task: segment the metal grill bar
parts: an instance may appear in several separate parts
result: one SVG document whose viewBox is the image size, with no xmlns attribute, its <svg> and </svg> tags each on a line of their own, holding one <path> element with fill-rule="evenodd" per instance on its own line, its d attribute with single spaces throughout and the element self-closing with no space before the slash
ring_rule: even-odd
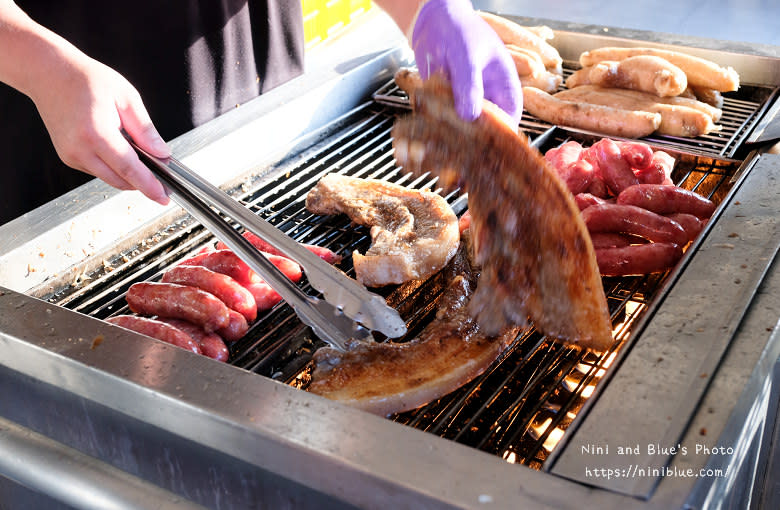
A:
<svg viewBox="0 0 780 510">
<path fill-rule="evenodd" d="M 509 461 L 539 469 L 604 374 L 617 352 L 629 342 L 632 332 L 664 288 L 665 274 L 653 276 L 603 279 L 613 323 L 615 342 L 611 350 L 598 356 L 550 341 L 531 329 L 522 332 L 500 360 L 472 382 L 426 406 L 391 417 L 394 421 L 498 455 Z M 428 176 L 414 178 L 397 167 L 393 159 L 390 130 L 398 109 L 367 104 L 356 112 L 348 125 L 308 152 L 282 163 L 252 189 L 236 196 L 252 210 L 298 240 L 326 246 L 345 257 L 339 268 L 352 275 L 351 252 L 366 249 L 371 241 L 366 228 L 352 226 L 346 216 L 322 217 L 307 212 L 304 203 L 306 193 L 327 172 L 388 180 L 414 188 L 435 188 L 436 180 Z M 190 219 L 185 219 L 130 252 L 116 255 L 109 268 L 85 276 L 84 281 L 53 293 L 48 300 L 99 318 L 126 312 L 124 293 L 133 282 L 158 279 L 166 269 L 214 241 L 212 235 Z M 302 388 L 306 386 L 312 355 L 320 345 L 283 302 L 257 319 L 245 337 L 231 346 L 230 364 Z M 684 187 L 698 191 L 718 202 L 725 197 L 739 162 L 692 154 L 675 153 L 679 161 L 672 178 Z M 424 282 L 411 282 L 395 289 L 385 289 L 388 303 L 397 308 L 410 325 L 404 341 L 415 336 L 430 321 L 443 288 L 435 276 Z M 540 148 L 544 151 L 576 135 L 587 145 L 587 136 L 560 129 Z M 466 209 L 466 196 L 455 191 L 445 197 L 459 215 Z M 305 292 L 311 292 L 305 279 L 301 283 Z"/>
</svg>

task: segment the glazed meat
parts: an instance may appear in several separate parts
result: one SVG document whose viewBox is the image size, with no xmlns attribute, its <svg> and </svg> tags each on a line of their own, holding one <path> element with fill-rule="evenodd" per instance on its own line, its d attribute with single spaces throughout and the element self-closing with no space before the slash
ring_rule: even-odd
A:
<svg viewBox="0 0 780 510">
<path fill-rule="evenodd" d="M 383 416 L 412 409 L 438 398 L 460 387 L 484 371 L 512 343 L 520 328 L 506 328 L 499 336 L 491 337 L 484 333 L 470 315 L 467 304 L 475 289 L 478 273 L 468 257 L 469 249 L 465 242 L 457 254 L 442 272 L 446 287 L 433 320 L 415 339 L 402 343 L 369 343 L 355 342 L 346 353 L 323 347 L 314 354 L 316 365 L 308 391 Z"/>
<path fill-rule="evenodd" d="M 526 137 L 505 122 L 503 113 L 494 105 L 485 102 L 481 116 L 474 122 L 463 121 L 454 110 L 451 88 L 443 79 L 434 76 L 413 94 L 413 114 L 397 120 L 393 129 L 396 159 L 406 170 L 416 174 L 428 171 L 439 176 L 439 184 L 447 190 L 459 186 L 467 190 L 472 232 L 475 238 L 476 262 L 482 266 L 482 277 L 468 308 L 488 334 L 496 334 L 508 325 L 525 323 L 530 318 L 539 329 L 548 335 L 598 350 L 605 350 L 612 342 L 608 309 L 592 243 L 573 197 L 555 171 L 538 151 L 530 146 Z"/>
<path fill-rule="evenodd" d="M 364 255 L 353 251 L 353 262 L 357 280 L 366 286 L 375 287 L 425 278 L 442 269 L 457 251 L 459 240 L 458 220 L 448 203 L 439 195 L 433 192 L 409 189 L 399 185 L 372 179 L 364 179 L 334 174 L 328 174 L 322 178 L 306 197 L 306 206 L 309 211 L 319 214 L 346 214 L 355 223 L 370 227 L 372 244 Z"/>
</svg>

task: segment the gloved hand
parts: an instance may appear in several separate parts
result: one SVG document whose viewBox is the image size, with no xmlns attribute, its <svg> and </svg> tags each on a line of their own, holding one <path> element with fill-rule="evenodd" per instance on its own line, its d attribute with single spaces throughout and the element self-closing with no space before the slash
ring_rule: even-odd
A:
<svg viewBox="0 0 780 510">
<path fill-rule="evenodd" d="M 413 28 L 411 43 L 421 77 L 425 79 L 441 70 L 452 84 L 456 111 L 464 120 L 473 121 L 481 114 L 483 98 L 491 101 L 508 113 L 516 123 L 522 115 L 522 89 L 515 66 L 504 45 L 492 28 L 475 12 L 470 0 L 429 0 L 421 8 Z"/>
</svg>

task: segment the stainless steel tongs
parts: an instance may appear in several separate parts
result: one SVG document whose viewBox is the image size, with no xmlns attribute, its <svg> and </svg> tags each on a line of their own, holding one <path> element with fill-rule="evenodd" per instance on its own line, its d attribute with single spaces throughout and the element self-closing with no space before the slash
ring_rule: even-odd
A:
<svg viewBox="0 0 780 510">
<path fill-rule="evenodd" d="M 232 250 L 270 285 L 294 310 L 303 323 L 311 327 L 318 337 L 332 346 L 343 351 L 348 339 L 374 340 L 369 330 L 376 330 L 391 338 L 399 337 L 406 332 L 406 326 L 396 310 L 386 304 L 382 297 L 369 291 L 364 287 L 315 255 L 272 225 L 243 206 L 224 192 L 199 176 L 173 157 L 160 159 L 141 149 L 127 137 L 141 159 L 168 189 L 171 197 Z M 275 247 L 286 256 L 301 265 L 312 287 L 323 294 L 324 300 L 304 293 L 246 239 L 241 236 L 214 208 Z"/>
</svg>

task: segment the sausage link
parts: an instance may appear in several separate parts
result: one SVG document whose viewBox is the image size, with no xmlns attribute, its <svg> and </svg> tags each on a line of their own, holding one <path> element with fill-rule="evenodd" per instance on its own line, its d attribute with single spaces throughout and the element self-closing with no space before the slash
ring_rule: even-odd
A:
<svg viewBox="0 0 780 510">
<path fill-rule="evenodd" d="M 602 177 L 607 186 L 614 194 L 618 194 L 624 189 L 640 182 L 633 172 L 629 163 L 624 157 L 620 147 L 616 142 L 605 137 L 592 146 L 596 152 Z"/>
<path fill-rule="evenodd" d="M 194 256 L 183 261 L 178 265 L 199 265 L 219 273 L 226 274 L 242 284 L 262 281 L 261 277 L 255 272 L 237 255 L 228 248 Z M 270 261 L 286 276 L 294 282 L 299 282 L 302 276 L 302 271 L 299 265 L 286 257 L 265 254 L 266 258 Z"/>
<path fill-rule="evenodd" d="M 604 199 L 594 195 L 590 193 L 579 193 L 575 195 L 575 201 L 580 210 L 581 211 L 593 205 L 601 204 L 606 203 Z"/>
<path fill-rule="evenodd" d="M 651 163 L 647 168 L 642 170 L 637 173 L 640 183 L 647 184 L 661 184 L 672 185 L 671 174 L 676 162 L 675 158 L 667 153 L 662 151 L 653 152 Z"/>
<path fill-rule="evenodd" d="M 257 304 L 258 311 L 263 311 L 271 309 L 282 300 L 281 296 L 269 285 L 265 281 L 246 284 L 244 285 L 252 294 Z"/>
<path fill-rule="evenodd" d="M 617 197 L 617 204 L 634 205 L 663 215 L 675 213 L 684 213 L 691 214 L 699 218 L 710 218 L 716 207 L 713 202 L 692 191 L 675 186 L 655 184 L 639 184 L 625 189 Z"/>
<path fill-rule="evenodd" d="M 202 352 L 197 342 L 189 335 L 185 332 L 174 326 L 161 321 L 149 318 L 130 315 L 121 315 L 112 317 L 106 319 L 107 322 L 165 342 L 195 353 L 201 354 Z"/>
<path fill-rule="evenodd" d="M 140 282 L 132 285 L 126 295 L 126 301 L 133 312 L 144 315 L 154 315 L 162 317 L 180 318 L 199 325 L 209 332 L 225 327 L 230 323 L 230 309 L 219 299 L 212 294 L 194 287 L 170 283 Z"/>
<path fill-rule="evenodd" d="M 325 261 L 331 264 L 338 264 L 343 259 L 340 255 L 327 248 L 311 244 L 299 243 L 302 246 Z M 255 247 L 259 250 L 268 254 L 280 256 L 284 256 L 284 254 L 271 244 L 265 241 L 255 234 L 249 231 L 245 231 L 242 235 L 245 238 Z M 227 246 L 219 240 L 216 245 L 217 250 L 227 249 Z"/>
<path fill-rule="evenodd" d="M 257 313 L 257 305 L 251 293 L 230 276 L 216 272 L 202 266 L 194 266 L 178 265 L 171 268 L 163 274 L 161 281 L 167 283 L 174 283 L 184 285 L 188 285 L 199 288 L 214 295 L 221 300 L 230 308 L 239 312 L 249 321 L 255 320 Z"/>
<path fill-rule="evenodd" d="M 602 232 L 624 233 L 639 236 L 654 242 L 668 242 L 684 246 L 688 241 L 688 235 L 680 224 L 669 218 L 665 217 L 643 208 L 631 205 L 605 203 L 591 206 L 581 212 L 582 216 L 590 233 Z"/>
<path fill-rule="evenodd" d="M 681 257 L 683 252 L 680 246 L 672 243 L 650 243 L 645 244 L 599 249 L 595 250 L 596 258 L 600 273 L 604 276 L 642 275 L 657 272 L 665 271 L 673 267 Z"/>
<path fill-rule="evenodd" d="M 249 328 L 246 320 L 243 315 L 233 310 L 229 310 L 229 321 L 227 325 L 221 328 L 216 331 L 225 341 L 230 342 L 236 341 L 244 336 L 247 332 Z"/>
<path fill-rule="evenodd" d="M 221 361 L 227 361 L 229 357 L 229 351 L 223 339 L 217 333 L 207 333 L 200 327 L 185 320 L 168 318 L 161 318 L 160 321 L 175 327 L 180 330 L 188 334 L 198 345 L 202 354 L 208 357 Z"/>
<path fill-rule="evenodd" d="M 599 249 L 628 246 L 638 240 L 644 241 L 644 239 L 624 234 L 612 233 L 594 233 L 590 235 L 594 249 Z"/>
<path fill-rule="evenodd" d="M 707 221 L 699 218 L 691 214 L 683 213 L 675 213 L 667 215 L 667 216 L 681 225 L 688 235 L 690 241 L 694 240 L 699 233 L 700 233 Z"/>
<path fill-rule="evenodd" d="M 650 146 L 642 142 L 626 141 L 616 141 L 616 143 L 620 149 L 621 154 L 630 166 L 636 171 L 640 171 L 646 169 L 651 165 L 653 156 L 653 151 Z"/>
</svg>

